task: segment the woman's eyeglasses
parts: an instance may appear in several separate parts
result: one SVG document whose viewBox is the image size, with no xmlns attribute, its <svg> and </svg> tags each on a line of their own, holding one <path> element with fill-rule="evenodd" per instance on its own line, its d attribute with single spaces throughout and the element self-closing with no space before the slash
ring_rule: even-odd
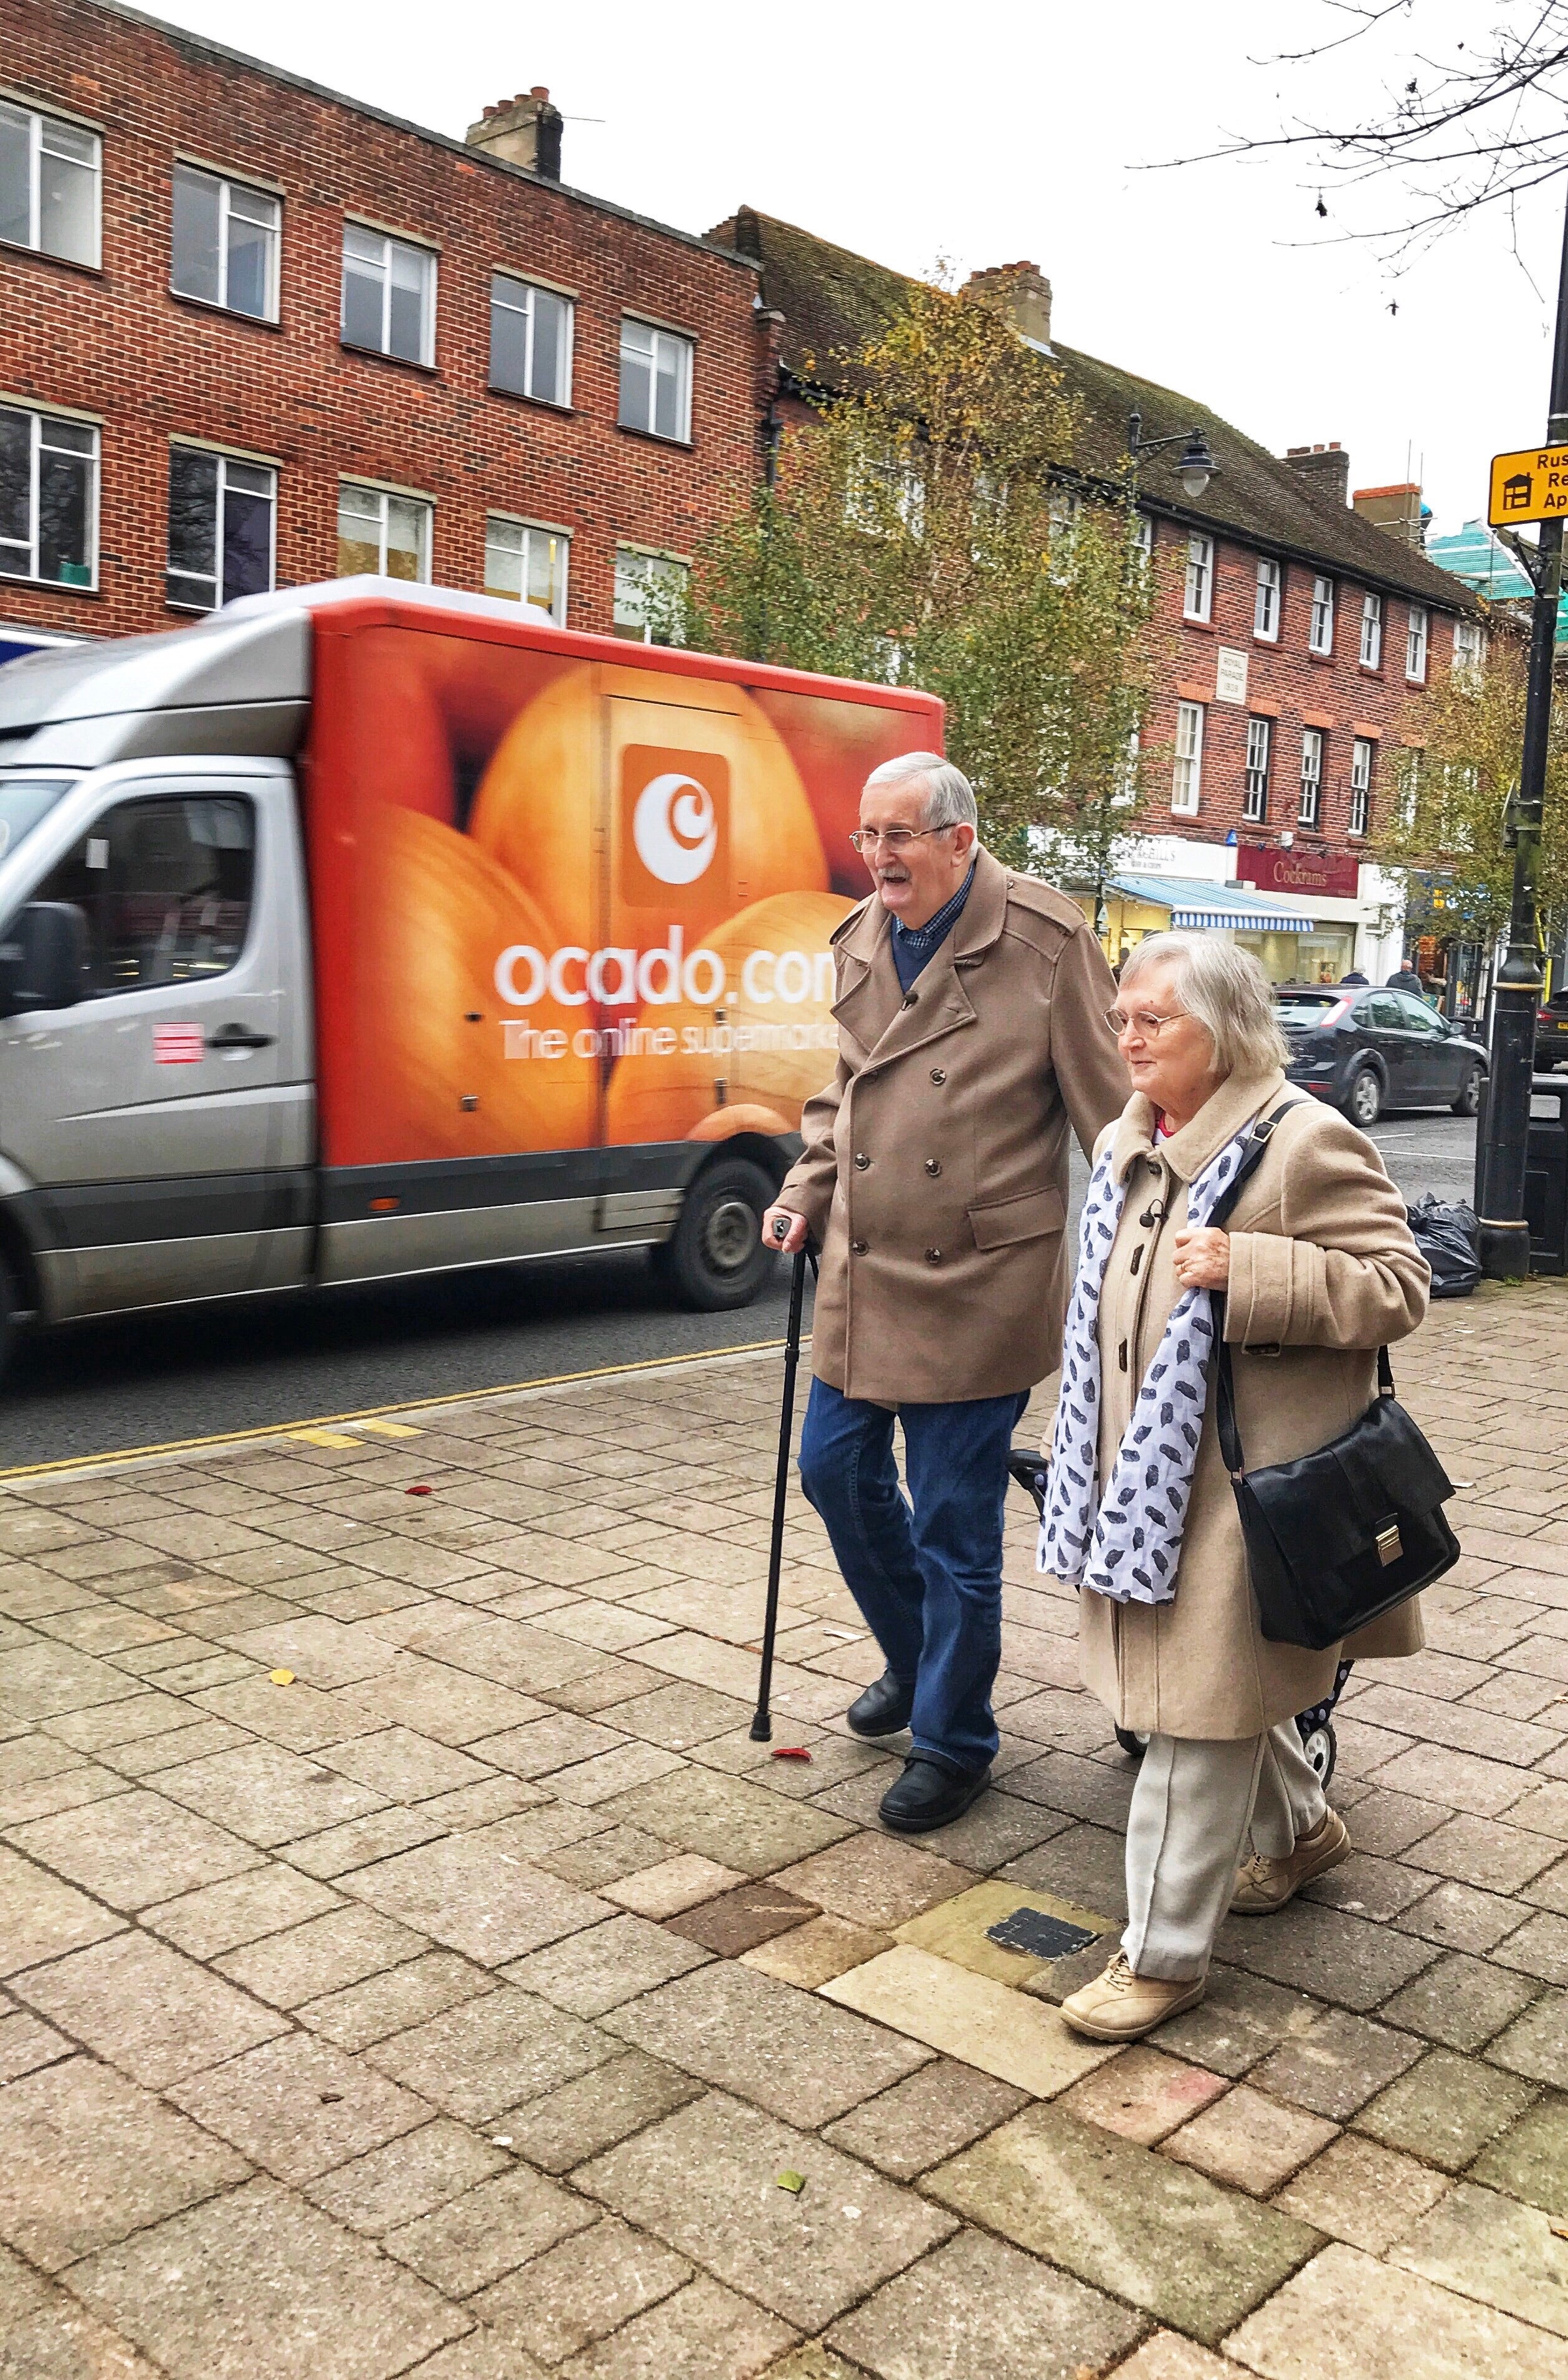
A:
<svg viewBox="0 0 1568 2380">
<path fill-rule="evenodd" d="M 1126 1012 L 1118 1007 L 1112 1007 L 1103 1013 L 1107 1025 L 1119 1038 L 1130 1030 L 1144 1039 L 1155 1040 L 1164 1028 L 1189 1013 L 1178 1011 L 1165 1015 L 1147 1011 Z"/>
</svg>

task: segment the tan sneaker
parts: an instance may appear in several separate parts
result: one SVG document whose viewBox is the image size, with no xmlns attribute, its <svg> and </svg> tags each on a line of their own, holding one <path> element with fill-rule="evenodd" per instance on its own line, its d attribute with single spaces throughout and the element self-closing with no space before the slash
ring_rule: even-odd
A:
<svg viewBox="0 0 1568 2380">
<path fill-rule="evenodd" d="M 1135 1975 L 1124 1952 L 1119 1951 L 1100 1976 L 1061 2003 L 1062 2017 L 1076 2032 L 1100 2041 L 1124 2042 L 1140 2039 L 1167 2019 L 1198 2003 L 1207 1988 L 1203 1979 L 1173 1981 Z"/>
<path fill-rule="evenodd" d="M 1282 1908 L 1307 1881 L 1341 1864 L 1351 1855 L 1352 1847 L 1344 1821 L 1330 1808 L 1311 1833 L 1298 1840 L 1291 1855 L 1285 1859 L 1255 1855 L 1240 1865 L 1231 1907 L 1234 1913 L 1266 1914 Z"/>
</svg>

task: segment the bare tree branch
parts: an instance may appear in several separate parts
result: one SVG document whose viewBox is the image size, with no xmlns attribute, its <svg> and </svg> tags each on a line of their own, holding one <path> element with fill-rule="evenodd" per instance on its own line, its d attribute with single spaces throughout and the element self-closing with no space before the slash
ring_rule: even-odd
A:
<svg viewBox="0 0 1568 2380">
<path fill-rule="evenodd" d="M 1379 95 L 1357 119 L 1335 122 L 1295 116 L 1273 134 L 1229 134 L 1207 151 L 1158 162 L 1151 171 L 1273 152 L 1295 152 L 1314 165 L 1317 212 L 1327 215 L 1326 189 L 1347 195 L 1389 183 L 1402 185 L 1405 201 L 1389 220 L 1330 234 L 1331 240 L 1379 242 L 1394 263 L 1489 206 L 1514 210 L 1520 198 L 1568 171 L 1568 0 L 1493 0 L 1498 15 L 1478 40 L 1459 43 L 1463 65 L 1413 46 L 1387 60 Z M 1298 69 L 1387 31 L 1401 18 L 1412 18 L 1421 0 L 1321 0 L 1328 12 L 1350 22 L 1319 42 L 1255 63 Z"/>
</svg>

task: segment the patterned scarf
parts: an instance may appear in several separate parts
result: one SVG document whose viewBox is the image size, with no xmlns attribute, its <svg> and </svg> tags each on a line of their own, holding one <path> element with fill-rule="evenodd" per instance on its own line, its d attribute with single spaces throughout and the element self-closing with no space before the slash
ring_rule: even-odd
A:
<svg viewBox="0 0 1568 2380">
<path fill-rule="evenodd" d="M 1105 1267 L 1122 1211 L 1126 1184 L 1114 1179 L 1109 1146 L 1091 1177 L 1081 1221 L 1079 1261 L 1064 1338 L 1063 1374 L 1038 1556 L 1039 1569 L 1120 1601 L 1157 1604 L 1172 1601 L 1205 1408 L 1213 1332 L 1211 1298 L 1206 1289 L 1185 1290 L 1171 1312 L 1158 1354 L 1145 1375 L 1103 1498 L 1097 1496 L 1101 1369 L 1096 1321 Z M 1252 1130 L 1249 1123 L 1188 1186 L 1187 1225 L 1202 1228 L 1236 1168 Z"/>
</svg>

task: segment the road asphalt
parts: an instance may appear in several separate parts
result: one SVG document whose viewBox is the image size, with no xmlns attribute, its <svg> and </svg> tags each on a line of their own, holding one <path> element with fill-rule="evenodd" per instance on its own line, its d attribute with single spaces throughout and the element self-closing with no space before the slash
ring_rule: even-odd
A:
<svg viewBox="0 0 1568 2380">
<path fill-rule="evenodd" d="M 609 1256 L 480 1270 L 79 1326 L 37 1337 L 24 1348 L 0 1397 L 0 1472 L 570 1375 L 596 1369 L 783 1339 L 787 1300 L 785 1270 L 751 1307 L 717 1317 L 672 1310 L 638 1251 Z M 1392 1116 L 1373 1131 L 1392 1173 L 1409 1198 L 1428 1188 L 1448 1198 L 1470 1196 L 1475 1125 L 1443 1113 Z M 1074 1208 L 1081 1195 L 1085 1168 L 1074 1151 Z"/>
</svg>

